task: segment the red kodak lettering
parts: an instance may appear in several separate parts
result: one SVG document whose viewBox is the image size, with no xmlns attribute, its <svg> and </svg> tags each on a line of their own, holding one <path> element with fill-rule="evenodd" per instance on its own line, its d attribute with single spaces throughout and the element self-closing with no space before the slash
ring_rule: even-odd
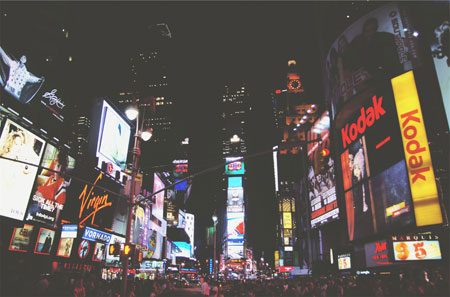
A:
<svg viewBox="0 0 450 297">
<path fill-rule="evenodd" d="M 372 106 L 368 107 L 369 108 L 362 107 L 358 118 L 355 123 L 347 124 L 341 129 L 341 136 L 344 149 L 351 143 L 357 139 L 359 134 L 363 135 L 367 127 L 371 127 L 379 118 L 387 112 L 382 108 L 383 97 L 373 96 L 372 101 Z"/>
<path fill-rule="evenodd" d="M 416 109 L 414 110 L 401 115 L 401 117 L 402 119 L 407 118 L 403 121 L 402 126 L 403 129 L 407 124 L 408 126 L 409 121 L 413 121 L 419 123 L 420 123 L 420 118 L 413 116 L 414 114 L 418 113 L 418 110 Z"/>
<path fill-rule="evenodd" d="M 424 167 L 422 168 L 411 170 L 411 173 L 413 176 L 412 180 L 414 184 L 418 179 L 423 179 L 421 180 L 426 181 L 426 177 L 421 173 L 426 172 L 430 170 L 430 167 Z"/>
</svg>

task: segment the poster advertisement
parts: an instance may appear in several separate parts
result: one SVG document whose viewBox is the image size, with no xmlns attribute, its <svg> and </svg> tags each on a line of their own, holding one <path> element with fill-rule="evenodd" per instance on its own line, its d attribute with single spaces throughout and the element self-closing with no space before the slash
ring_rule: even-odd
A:
<svg viewBox="0 0 450 297">
<path fill-rule="evenodd" d="M 239 213 L 238 213 L 230 212 L 232 213 L 227 213 L 227 241 L 229 245 L 239 245 L 243 244 L 244 240 L 245 231 L 244 214 L 243 212 Z"/>
<path fill-rule="evenodd" d="M 44 150 L 45 141 L 21 126 L 7 119 L 0 137 L 0 158 L 0 168 L 8 168 L 8 170 L 0 170 L 0 216 L 4 216 L 10 218 L 22 221 L 25 215 L 26 209 L 38 167 L 18 162 L 16 161 L 21 161 L 36 165 L 39 165 L 40 160 Z"/>
<path fill-rule="evenodd" d="M 244 201 L 243 192 L 244 191 L 242 187 L 240 188 L 228 188 L 227 191 L 227 206 L 242 205 L 243 205 Z"/>
<path fill-rule="evenodd" d="M 30 244 L 30 238 L 34 228 L 34 226 L 27 224 L 26 224 L 22 227 L 18 227 L 14 228 L 11 239 L 9 249 L 11 251 L 23 252 L 27 252 L 29 248 Z"/>
<path fill-rule="evenodd" d="M 126 166 L 127 157 L 131 132 L 130 126 L 108 102 L 104 101 L 103 102 L 97 149 L 97 156 L 99 159 L 99 165 L 103 161 L 113 164 L 114 170 L 124 170 Z"/>
<path fill-rule="evenodd" d="M 395 4 L 390 4 L 381 7 L 363 16 L 345 30 L 331 46 L 326 59 L 326 95 L 332 105 L 332 114 L 335 115 L 343 105 L 354 95 L 365 89 L 373 80 L 389 79 L 402 72 L 413 69 L 420 64 L 418 52 L 417 41 L 413 34 L 414 29 L 408 18 L 407 14 Z"/>
<path fill-rule="evenodd" d="M 61 237 L 56 254 L 57 256 L 69 258 L 71 255 L 74 241 L 77 236 L 77 229 L 78 231 L 77 225 L 62 225 L 61 232 Z"/>
<path fill-rule="evenodd" d="M 410 261 L 433 260 L 441 260 L 442 258 L 439 242 L 437 239 L 432 241 L 403 241 L 393 242 L 393 246 L 394 254 L 395 261 Z"/>
<path fill-rule="evenodd" d="M 365 252 L 366 266 L 369 267 L 376 267 L 389 265 L 393 264 L 391 260 L 390 262 L 388 248 L 386 239 L 374 242 L 365 244 Z"/>
<path fill-rule="evenodd" d="M 308 162 L 308 194 L 310 202 L 311 212 L 311 228 L 330 222 L 335 219 L 339 218 L 339 209 L 337 204 L 335 182 L 334 161 L 330 154 L 327 156 L 322 156 L 322 150 L 331 150 L 330 139 L 330 119 L 327 111 L 315 123 L 307 134 L 307 140 L 312 142 L 308 144 L 307 150 Z M 320 137 L 321 142 L 313 142 Z"/>
<path fill-rule="evenodd" d="M 172 253 L 177 257 L 183 257 L 190 258 L 191 256 L 191 246 L 190 244 L 185 242 L 181 242 L 175 241 L 176 242 L 172 242 Z"/>
<path fill-rule="evenodd" d="M 344 270 L 351 269 L 351 258 L 350 254 L 345 254 L 341 255 L 338 255 L 338 269 L 340 270 Z"/>
<path fill-rule="evenodd" d="M 60 219 L 62 210 L 66 201 L 66 192 L 72 179 L 65 174 L 71 173 L 75 166 L 75 159 L 71 157 L 51 144 L 47 144 L 44 155 L 41 162 L 43 168 L 39 169 L 38 173 L 32 193 L 25 220 L 39 222 L 47 225 L 55 229 Z"/>
<path fill-rule="evenodd" d="M 100 262 L 105 260 L 106 252 L 106 244 L 101 242 L 96 242 L 95 244 L 94 251 L 93 255 L 92 260 L 96 262 Z"/>
<path fill-rule="evenodd" d="M 152 215 L 159 219 L 163 219 L 164 205 L 164 191 L 161 191 L 152 197 L 153 202 L 152 209 Z M 153 193 L 154 193 L 161 190 L 165 188 L 165 186 L 161 179 L 156 172 L 155 174 L 154 172 L 154 178 Z"/>
<path fill-rule="evenodd" d="M 118 256 L 114 256 L 109 254 L 109 252 L 107 252 L 106 255 L 106 263 L 111 265 L 112 264 L 118 264 L 120 260 L 120 257 Z M 111 245 L 112 244 L 119 243 L 124 244 L 125 242 L 125 238 L 123 237 L 112 234 L 111 237 L 109 244 Z"/>
<path fill-rule="evenodd" d="M 37 240 L 35 248 L 35 253 L 37 254 L 41 254 L 48 255 L 51 253 L 52 247 L 54 241 L 55 231 L 48 229 L 44 228 L 40 228 L 40 230 L 37 237 Z"/>
<path fill-rule="evenodd" d="M 242 245 L 228 245 L 227 248 L 227 254 L 230 259 L 240 259 L 244 258 L 244 246 Z"/>
<path fill-rule="evenodd" d="M 228 157 L 226 158 L 225 173 L 227 175 L 241 175 L 245 174 L 245 169 L 244 162 L 242 157 L 231 157 L 233 158 Z"/>
</svg>

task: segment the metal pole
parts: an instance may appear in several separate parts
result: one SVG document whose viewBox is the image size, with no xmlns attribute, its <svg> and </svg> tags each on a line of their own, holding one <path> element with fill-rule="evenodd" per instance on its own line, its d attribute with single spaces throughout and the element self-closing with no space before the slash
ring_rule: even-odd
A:
<svg viewBox="0 0 450 297">
<path fill-rule="evenodd" d="M 213 257 L 213 275 L 214 279 L 217 279 L 216 275 L 217 270 L 217 266 L 216 259 L 217 258 L 216 251 L 217 232 L 217 222 L 214 222 L 214 234 Z"/>
<path fill-rule="evenodd" d="M 127 222 L 126 237 L 126 243 L 130 243 L 131 239 L 130 237 L 131 233 L 131 227 L 133 215 L 134 202 L 135 190 L 135 182 L 138 169 L 138 165 L 140 153 L 139 148 L 140 144 L 139 137 L 139 115 L 136 120 L 136 129 L 134 137 L 134 145 L 132 153 L 133 157 L 132 172 L 132 176 L 130 189 L 129 206 L 128 204 L 129 210 Z M 121 297 L 126 297 L 127 291 L 128 268 L 129 264 L 129 257 L 122 257 L 123 265 L 123 270 L 122 281 L 123 279 L 122 293 Z"/>
</svg>

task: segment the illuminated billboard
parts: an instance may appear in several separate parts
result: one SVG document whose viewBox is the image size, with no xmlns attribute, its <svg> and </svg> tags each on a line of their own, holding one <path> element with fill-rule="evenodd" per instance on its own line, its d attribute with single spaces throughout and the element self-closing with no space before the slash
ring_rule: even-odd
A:
<svg viewBox="0 0 450 297">
<path fill-rule="evenodd" d="M 326 95 L 332 104 L 333 115 L 355 94 L 363 90 L 373 81 L 379 79 L 389 79 L 400 73 L 417 67 L 420 63 L 418 53 L 417 38 L 413 36 L 414 29 L 411 22 L 403 9 L 394 4 L 389 4 L 372 11 L 359 19 L 346 29 L 336 40 L 332 45 L 328 53 L 325 64 L 326 82 Z"/>
<path fill-rule="evenodd" d="M 351 269 L 351 258 L 350 254 L 341 254 L 343 255 L 338 255 L 338 269 L 341 270 L 346 270 Z"/>
<path fill-rule="evenodd" d="M 23 227 L 18 227 L 14 228 L 14 230 L 12 234 L 10 243 L 9 248 L 10 251 L 22 252 L 26 252 L 29 250 L 31 237 L 34 227 L 33 225 L 26 224 L 25 223 Z"/>
<path fill-rule="evenodd" d="M 183 257 L 190 258 L 191 256 L 191 246 L 189 243 L 185 242 L 174 241 L 173 243 L 172 241 L 172 254 L 176 256 L 174 257 Z"/>
<path fill-rule="evenodd" d="M 106 101 L 103 101 L 100 124 L 98 134 L 98 138 L 96 156 L 98 159 L 100 168 L 103 161 L 112 165 L 114 171 L 118 170 L 121 171 L 126 168 L 126 164 L 130 138 L 131 132 L 130 126 L 126 120 L 120 116 L 118 112 Z"/>
<path fill-rule="evenodd" d="M 2 133 L 0 137 L 0 158 L 0 168 L 4 169 L 0 171 L 0 216 L 6 217 L 22 221 L 25 215 L 27 206 L 35 177 L 38 170 L 39 163 L 44 150 L 45 141 L 21 126 L 7 119 L 4 125 Z M 33 165 L 18 162 L 20 161 L 29 163 Z"/>
<path fill-rule="evenodd" d="M 315 227 L 324 224 L 333 220 L 339 218 L 339 209 L 337 204 L 335 184 L 334 161 L 330 154 L 323 156 L 322 151 L 331 149 L 329 128 L 330 126 L 330 117 L 326 111 L 315 123 L 307 134 L 307 140 L 310 142 L 307 147 L 308 165 L 308 192 L 311 210 L 311 227 Z M 320 137 L 322 142 L 313 142 Z"/>
<path fill-rule="evenodd" d="M 245 168 L 244 164 L 245 164 L 242 157 L 228 157 L 226 158 L 225 173 L 228 175 L 241 175 L 245 174 Z"/>
<path fill-rule="evenodd" d="M 240 259 L 244 258 L 244 246 L 242 245 L 228 245 L 227 248 L 227 254 L 230 259 Z"/>
<path fill-rule="evenodd" d="M 229 212 L 231 213 L 227 213 L 227 239 L 228 245 L 242 245 L 244 241 L 245 229 L 244 216 L 244 212 L 239 213 Z"/>
<path fill-rule="evenodd" d="M 228 206 L 237 205 L 242 205 L 244 202 L 243 189 L 242 187 L 240 188 L 228 188 L 227 191 L 227 204 Z"/>
<path fill-rule="evenodd" d="M 61 234 L 60 239 L 57 250 L 56 255 L 62 257 L 69 258 L 71 255 L 72 250 L 75 238 L 77 237 L 77 229 L 78 231 L 77 225 L 62 225 L 61 230 Z"/>
<path fill-rule="evenodd" d="M 71 173 L 75 166 L 75 160 L 64 152 L 58 149 L 51 144 L 47 144 L 40 166 L 44 167 L 39 170 L 32 193 L 25 220 L 38 222 L 49 225 L 51 227 L 55 228 L 61 218 L 61 214 L 66 200 L 66 192 L 72 179 L 63 174 Z"/>
<path fill-rule="evenodd" d="M 415 217 L 417 226 L 423 226 L 441 224 L 443 221 L 435 178 L 425 126 L 418 94 L 415 82 L 413 70 L 391 79 L 398 116 L 398 120 L 401 130 L 403 145 L 414 207 Z"/>
<path fill-rule="evenodd" d="M 156 217 L 158 219 L 163 219 L 164 205 L 164 191 L 161 191 L 152 197 L 153 202 L 152 207 L 152 215 Z M 157 173 L 154 173 L 154 177 L 153 192 L 154 193 L 161 190 L 165 188 L 165 186 L 161 179 Z"/>
<path fill-rule="evenodd" d="M 109 250 L 109 246 L 107 246 L 107 251 L 105 259 L 107 264 L 118 264 L 120 260 L 120 256 L 118 256 L 110 255 L 108 251 Z M 114 235 L 112 235 L 110 240 L 109 245 L 117 243 L 124 244 L 125 242 L 125 238 L 120 236 Z"/>
<path fill-rule="evenodd" d="M 232 176 L 233 177 L 228 177 L 228 188 L 241 188 L 242 186 L 242 177 L 240 176 L 236 177 Z"/>
<path fill-rule="evenodd" d="M 339 157 L 345 201 L 348 232 L 350 240 L 360 239 L 387 230 L 413 225 L 414 221 L 413 209 L 406 165 L 401 147 L 401 137 L 395 105 L 390 87 L 386 84 L 366 91 L 356 96 L 346 105 L 347 109 L 338 114 L 336 120 L 336 145 Z"/>
<path fill-rule="evenodd" d="M 373 267 L 384 266 L 392 264 L 392 261 L 390 261 L 389 256 L 388 244 L 386 240 L 381 240 L 374 242 L 365 244 L 365 252 L 366 266 L 369 267 Z"/>
<path fill-rule="evenodd" d="M 37 238 L 36 244 L 35 247 L 35 253 L 37 254 L 41 254 L 48 255 L 51 253 L 53 244 L 54 243 L 55 231 L 45 228 L 40 228 Z"/>
<path fill-rule="evenodd" d="M 394 256 L 395 261 L 410 261 L 433 260 L 441 260 L 442 256 L 440 247 L 439 242 L 439 237 L 435 235 L 427 234 L 423 235 L 401 236 L 393 236 L 392 240 Z"/>
<path fill-rule="evenodd" d="M 290 212 L 283 212 L 282 214 L 283 224 L 283 228 L 286 229 L 291 229 L 293 228 L 292 219 L 292 213 Z"/>
</svg>

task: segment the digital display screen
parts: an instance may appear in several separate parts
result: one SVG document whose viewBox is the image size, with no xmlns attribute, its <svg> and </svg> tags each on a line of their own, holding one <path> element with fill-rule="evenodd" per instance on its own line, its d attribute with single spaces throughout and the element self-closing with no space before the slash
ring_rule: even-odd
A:
<svg viewBox="0 0 450 297">
<path fill-rule="evenodd" d="M 44 167 L 39 170 L 32 193 L 25 220 L 39 222 L 55 228 L 59 222 L 64 205 L 66 201 L 66 194 L 71 182 L 71 178 L 59 173 L 61 172 L 70 174 L 73 170 L 75 166 L 75 159 L 67 155 L 65 152 L 58 149 L 51 144 L 47 144 L 44 155 L 41 162 L 41 166 Z M 50 170 L 44 169 L 49 168 Z"/>
<path fill-rule="evenodd" d="M 373 267 L 384 266 L 392 264 L 392 261 L 390 261 L 388 248 L 386 239 L 381 241 L 378 241 L 370 243 L 365 244 L 365 252 L 366 266 L 369 267 Z"/>
<path fill-rule="evenodd" d="M 229 245 L 238 245 L 243 244 L 244 240 L 245 231 L 244 214 L 243 212 L 239 213 L 227 213 L 227 240 Z"/>
<path fill-rule="evenodd" d="M 245 168 L 243 160 L 243 158 L 237 157 L 229 158 L 231 157 L 227 158 L 226 158 L 225 173 L 228 175 L 241 175 L 245 174 Z"/>
<path fill-rule="evenodd" d="M 244 203 L 243 188 L 228 188 L 227 193 L 227 205 L 230 206 L 237 205 L 241 205 Z"/>
<path fill-rule="evenodd" d="M 7 119 L 0 137 L 0 158 L 0 168 L 8 170 L 0 170 L 0 216 L 2 216 L 18 220 L 23 221 L 38 167 L 25 164 L 16 161 L 21 161 L 33 164 L 38 166 L 44 150 L 45 141 L 21 126 Z"/>
<path fill-rule="evenodd" d="M 228 188 L 241 188 L 242 186 L 242 177 L 228 177 Z"/>
<path fill-rule="evenodd" d="M 183 257 L 190 258 L 191 256 L 191 246 L 189 243 L 183 242 L 176 241 L 172 242 L 172 254 L 176 255 L 174 256 L 177 257 Z"/>
<path fill-rule="evenodd" d="M 351 269 L 351 259 L 350 254 L 344 254 L 342 255 L 338 255 L 338 269 L 340 270 L 344 270 Z"/>
<path fill-rule="evenodd" d="M 442 256 L 439 241 L 439 237 L 435 235 L 414 235 L 410 236 L 393 236 L 392 240 L 394 256 L 395 261 L 411 261 L 434 260 L 441 260 Z"/>
<path fill-rule="evenodd" d="M 227 248 L 227 253 L 229 258 L 232 259 L 240 259 L 244 258 L 244 246 L 242 245 L 228 245 Z"/>
<path fill-rule="evenodd" d="M 97 149 L 97 156 L 99 159 L 99 164 L 101 165 L 103 161 L 113 164 L 114 170 L 123 170 L 126 168 L 126 164 L 131 132 L 130 125 L 120 116 L 108 102 L 104 101 L 103 102 Z"/>
<path fill-rule="evenodd" d="M 174 189 L 174 190 L 179 191 L 186 191 L 188 186 L 188 181 L 186 180 L 183 181 L 177 184 L 175 184 Z M 179 182 L 181 180 L 179 179 L 175 179 L 175 183 Z"/>
<path fill-rule="evenodd" d="M 339 209 L 337 204 L 335 184 L 334 161 L 330 154 L 323 156 L 323 150 L 331 150 L 329 129 L 330 119 L 327 111 L 317 121 L 312 127 L 307 136 L 307 140 L 309 141 L 307 154 L 308 156 L 308 192 L 311 210 L 311 227 L 315 227 L 329 222 L 339 217 Z M 319 138 L 321 138 L 321 142 L 313 142 Z"/>
</svg>

